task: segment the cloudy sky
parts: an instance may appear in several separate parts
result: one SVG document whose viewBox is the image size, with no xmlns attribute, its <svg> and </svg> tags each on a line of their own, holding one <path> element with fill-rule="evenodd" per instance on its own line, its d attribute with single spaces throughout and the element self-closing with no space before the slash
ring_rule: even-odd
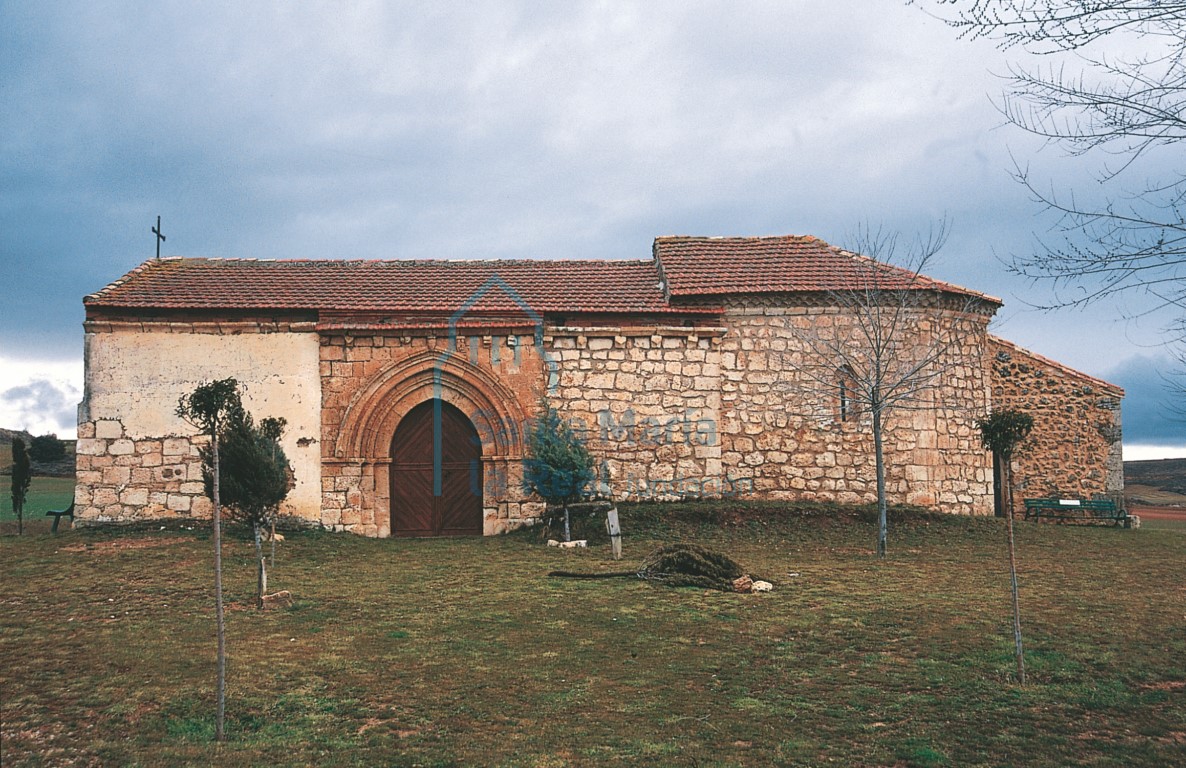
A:
<svg viewBox="0 0 1186 768">
<path fill-rule="evenodd" d="M 1126 456 L 1186 455 L 1186 424 L 1164 418 L 1162 316 L 1126 322 L 1140 302 L 1049 314 L 1028 309 L 1050 295 L 1006 273 L 1001 260 L 1026 251 L 1051 226 L 1007 173 L 1015 156 L 1057 187 L 1090 191 L 1091 161 L 1070 160 L 1003 123 L 992 103 L 1009 65 L 1024 54 L 964 40 L 916 7 L 824 0 L 736 2 L 193 3 L 0 3 L 0 426 L 71 435 L 82 379 L 82 299 L 155 253 L 150 227 L 162 216 L 167 255 L 276 258 L 648 258 L 655 235 L 813 234 L 840 245 L 866 222 L 911 234 L 947 216 L 952 234 L 934 275 L 1005 298 L 994 331 L 1024 346 L 1125 387 Z"/>
</svg>

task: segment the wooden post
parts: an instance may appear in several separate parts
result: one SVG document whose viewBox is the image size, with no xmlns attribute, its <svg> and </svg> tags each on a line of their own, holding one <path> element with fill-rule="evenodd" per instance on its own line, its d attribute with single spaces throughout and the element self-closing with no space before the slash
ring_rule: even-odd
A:
<svg viewBox="0 0 1186 768">
<path fill-rule="evenodd" d="M 610 537 L 613 556 L 615 560 L 620 560 L 622 556 L 622 540 L 617 508 L 615 506 L 607 510 L 607 518 L 606 525 Z"/>
</svg>

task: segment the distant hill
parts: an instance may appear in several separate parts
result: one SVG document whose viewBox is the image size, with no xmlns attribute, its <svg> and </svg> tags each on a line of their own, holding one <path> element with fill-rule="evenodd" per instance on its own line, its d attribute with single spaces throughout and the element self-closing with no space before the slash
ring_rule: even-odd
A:
<svg viewBox="0 0 1186 768">
<path fill-rule="evenodd" d="M 33 436 L 29 433 L 25 431 L 17 431 L 0 428 L 0 444 L 11 446 L 13 439 L 20 436 L 27 443 L 31 442 Z"/>
<path fill-rule="evenodd" d="M 32 437 L 28 432 L 11 430 L 0 428 L 0 475 L 11 475 L 12 456 L 11 449 L 14 438 L 20 438 L 24 440 L 27 445 L 31 443 Z"/>
<path fill-rule="evenodd" d="M 1161 460 L 1134 461 L 1124 462 L 1125 484 L 1125 494 L 1131 503 L 1155 506 L 1186 505 L 1186 459 L 1163 459 Z"/>
<path fill-rule="evenodd" d="M 35 476 L 70 477 L 74 475 L 75 467 L 75 453 L 76 441 L 63 439 L 66 445 L 67 457 L 61 461 L 50 463 L 42 463 L 34 462 L 32 468 Z M 33 435 L 25 431 L 0 428 L 0 475 L 11 475 L 12 455 L 11 451 L 14 438 L 21 438 L 28 445 L 32 443 Z"/>
</svg>

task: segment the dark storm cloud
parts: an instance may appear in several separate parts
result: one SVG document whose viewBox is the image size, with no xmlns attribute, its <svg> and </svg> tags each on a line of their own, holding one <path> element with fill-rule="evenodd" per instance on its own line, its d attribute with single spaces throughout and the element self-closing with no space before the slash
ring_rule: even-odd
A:
<svg viewBox="0 0 1186 768">
<path fill-rule="evenodd" d="M 1179 445 L 1186 441 L 1186 400 L 1181 393 L 1172 391 L 1173 372 L 1181 370 L 1181 365 L 1165 355 L 1139 355 L 1127 359 L 1114 368 L 1107 380 L 1125 389 L 1122 414 L 1124 437 L 1126 444 L 1140 443 L 1159 445 Z"/>
<path fill-rule="evenodd" d="M 907 203 L 930 184 L 911 169 L 942 160 L 949 129 L 936 130 L 935 96 L 945 123 L 966 138 L 979 130 L 967 112 L 988 114 L 987 104 L 948 81 L 919 94 L 916 84 L 931 62 L 903 52 L 894 28 L 905 24 L 916 37 L 930 20 L 901 8 L 875 25 L 847 25 L 840 36 L 828 5 L 751 4 L 745 12 L 678 3 L 571 5 L 508 2 L 421 9 L 413 5 L 213 4 L 182 8 L 158 4 L 31 4 L 2 11 L 7 110 L 0 117 L 4 176 L 2 249 L 14 324 L 56 329 L 57 348 L 72 352 L 82 294 L 100 288 L 153 252 L 147 224 L 164 216 L 167 253 L 274 257 L 641 257 L 655 234 L 807 232 L 830 236 L 876 209 L 879 219 L 932 208 Z M 3 350 L 44 350 L 44 332 L 36 344 L 6 336 Z M 946 40 L 948 33 L 931 24 L 929 35 Z"/>
<path fill-rule="evenodd" d="M 1029 158 L 1033 142 L 1003 130 L 989 99 L 1008 60 L 987 44 L 964 42 L 918 9 L 890 4 L 866 15 L 820 0 L 735 4 L 479 2 L 462 4 L 210 3 L 9 3 L 0 5 L 0 281 L 2 285 L 0 358 L 79 357 L 83 298 L 153 254 L 150 226 L 162 215 L 168 254 L 240 257 L 468 258 L 647 258 L 656 234 L 814 234 L 839 243 L 862 221 L 912 233 L 948 215 L 953 234 L 934 275 L 1006 298 L 1001 333 L 1098 376 L 1107 359 L 1073 340 L 1090 334 L 1096 348 L 1126 344 L 1107 311 L 1072 320 L 1026 314 L 1016 298 L 1035 289 L 1005 275 L 997 257 L 1025 249 L 1038 223 L 1023 191 L 1008 179 L 1009 149 Z"/>
</svg>

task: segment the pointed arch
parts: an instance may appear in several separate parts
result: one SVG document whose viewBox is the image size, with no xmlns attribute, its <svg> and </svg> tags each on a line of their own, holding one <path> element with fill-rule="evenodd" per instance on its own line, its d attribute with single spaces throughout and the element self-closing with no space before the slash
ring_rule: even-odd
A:
<svg viewBox="0 0 1186 768">
<path fill-rule="evenodd" d="M 460 354 L 427 350 L 403 360 L 378 374 L 352 398 L 345 410 L 340 429 L 329 458 L 339 460 L 380 460 L 387 457 L 392 436 L 401 420 L 412 408 L 435 397 L 453 405 L 470 419 L 481 436 L 483 458 L 521 459 L 523 449 L 521 430 L 527 416 L 514 393 L 484 370 L 467 362 Z"/>
</svg>

